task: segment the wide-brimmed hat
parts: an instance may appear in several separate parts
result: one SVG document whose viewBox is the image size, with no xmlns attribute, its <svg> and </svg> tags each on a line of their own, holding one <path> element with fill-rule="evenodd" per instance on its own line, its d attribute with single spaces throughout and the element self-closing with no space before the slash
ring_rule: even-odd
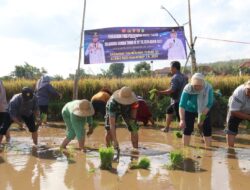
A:
<svg viewBox="0 0 250 190">
<path fill-rule="evenodd" d="M 204 79 L 204 75 L 200 73 L 195 73 L 191 78 L 191 85 L 199 85 L 203 86 L 205 82 Z"/>
<path fill-rule="evenodd" d="M 24 101 L 28 101 L 32 99 L 34 95 L 33 94 L 33 90 L 32 89 L 28 87 L 25 87 L 23 88 L 21 94 L 22 92 L 22 97 Z"/>
<path fill-rule="evenodd" d="M 75 106 L 73 110 L 73 114 L 81 117 L 85 117 L 94 115 L 94 109 L 92 103 L 85 99 L 81 99 L 83 100 L 79 100 Z"/>
<path fill-rule="evenodd" d="M 244 86 L 246 89 L 250 89 L 250 80 L 247 80 L 249 81 L 245 82 Z"/>
<path fill-rule="evenodd" d="M 113 93 L 113 98 L 119 103 L 125 105 L 129 105 L 135 102 L 137 102 L 137 98 L 135 94 L 130 87 L 125 86 L 123 87 L 122 88 L 118 90 Z"/>
</svg>

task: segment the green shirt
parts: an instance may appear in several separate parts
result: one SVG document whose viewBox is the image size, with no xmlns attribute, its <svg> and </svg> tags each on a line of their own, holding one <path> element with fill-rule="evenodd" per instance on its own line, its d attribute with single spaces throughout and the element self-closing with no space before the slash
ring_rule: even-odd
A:
<svg viewBox="0 0 250 190">
<path fill-rule="evenodd" d="M 87 122 L 90 125 L 94 124 L 93 123 L 93 118 L 92 116 L 86 117 L 81 117 L 73 114 L 73 110 L 76 105 L 77 105 L 80 100 L 76 100 L 69 102 L 63 107 L 62 112 L 63 116 L 68 117 L 66 118 L 70 119 L 71 125 L 75 127 L 73 128 L 78 128 L 83 127 Z"/>
</svg>

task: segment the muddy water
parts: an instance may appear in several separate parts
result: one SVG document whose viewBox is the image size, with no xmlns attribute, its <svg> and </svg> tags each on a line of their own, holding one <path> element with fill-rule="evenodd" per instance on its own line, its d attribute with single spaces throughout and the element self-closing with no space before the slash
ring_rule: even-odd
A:
<svg viewBox="0 0 250 190">
<path fill-rule="evenodd" d="M 69 159 L 59 151 L 58 147 L 64 137 L 64 129 L 60 128 L 40 128 L 39 147 L 32 147 L 32 143 L 29 133 L 24 131 L 18 132 L 12 132 L 12 138 L 11 143 L 1 148 L 0 157 L 0 190 L 12 190 L 27 189 L 42 190 L 71 189 L 76 190 L 80 189 L 93 190 L 133 190 L 137 189 L 150 190 L 167 189 L 186 190 L 190 189 L 195 190 L 208 190 L 212 189 L 217 190 L 249 190 L 250 168 L 250 135 L 243 130 L 238 137 L 238 143 L 234 150 L 228 150 L 226 147 L 224 134 L 220 131 L 215 132 L 213 139 L 213 147 L 209 150 L 204 150 L 203 145 L 199 136 L 192 138 L 192 146 L 184 151 L 186 156 L 183 170 L 167 170 L 164 165 L 168 163 L 169 150 L 181 148 L 181 140 L 176 138 L 172 132 L 165 134 L 156 129 L 145 128 L 140 130 L 140 154 L 148 156 L 151 161 L 151 166 L 150 170 L 130 170 L 129 167 L 132 158 L 130 154 L 130 137 L 127 130 L 121 128 L 117 129 L 122 155 L 119 163 L 113 163 L 113 171 L 104 171 L 99 169 L 100 161 L 97 153 L 94 149 L 104 144 L 104 130 L 100 125 L 91 137 L 86 139 L 86 146 L 93 148 L 85 154 L 71 148 L 70 153 L 71 157 Z M 72 147 L 77 147 L 77 143 L 74 141 L 69 145 Z"/>
</svg>

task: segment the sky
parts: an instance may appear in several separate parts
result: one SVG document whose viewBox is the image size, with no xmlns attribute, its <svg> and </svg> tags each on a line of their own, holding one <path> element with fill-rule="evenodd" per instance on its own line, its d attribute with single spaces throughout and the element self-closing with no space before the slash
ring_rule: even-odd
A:
<svg viewBox="0 0 250 190">
<path fill-rule="evenodd" d="M 66 78 L 70 73 L 74 73 L 77 67 L 80 42 L 80 37 L 84 0 L 0 0 L 0 76 L 8 75 L 15 69 L 15 65 L 22 65 L 26 62 L 39 68 L 44 67 L 50 76 L 61 75 Z M 197 62 L 202 63 L 212 62 L 222 60 L 250 58 L 250 44 L 230 43 L 217 41 L 207 40 L 198 37 L 205 37 L 247 42 L 250 42 L 250 23 L 249 19 L 250 15 L 249 9 L 250 5 L 250 0 L 191 0 L 191 12 L 193 33 L 193 37 L 198 36 L 195 46 Z M 162 5 L 167 8 L 181 25 L 188 21 L 188 13 L 187 4 L 188 0 L 85 0 L 87 2 L 84 27 L 86 30 L 99 28 L 114 27 L 138 26 L 147 27 L 161 27 L 176 26 L 175 22 L 161 7 Z M 84 65 L 82 60 L 81 68 L 85 69 L 87 73 L 93 74 L 100 73 L 102 69 L 107 69 L 110 64 Z M 155 61 L 151 66 L 155 69 L 161 68 L 169 66 L 169 61 Z M 126 63 L 126 71 L 132 71 L 135 63 Z M 189 40 L 189 26 L 185 25 L 185 33 Z"/>
</svg>

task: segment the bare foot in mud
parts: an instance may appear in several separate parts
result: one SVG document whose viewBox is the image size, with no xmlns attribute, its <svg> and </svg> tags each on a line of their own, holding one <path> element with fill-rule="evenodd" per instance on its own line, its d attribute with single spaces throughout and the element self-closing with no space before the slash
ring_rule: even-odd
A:
<svg viewBox="0 0 250 190">
<path fill-rule="evenodd" d="M 168 133 L 169 131 L 169 127 L 166 127 L 160 130 L 163 132 Z"/>
</svg>

